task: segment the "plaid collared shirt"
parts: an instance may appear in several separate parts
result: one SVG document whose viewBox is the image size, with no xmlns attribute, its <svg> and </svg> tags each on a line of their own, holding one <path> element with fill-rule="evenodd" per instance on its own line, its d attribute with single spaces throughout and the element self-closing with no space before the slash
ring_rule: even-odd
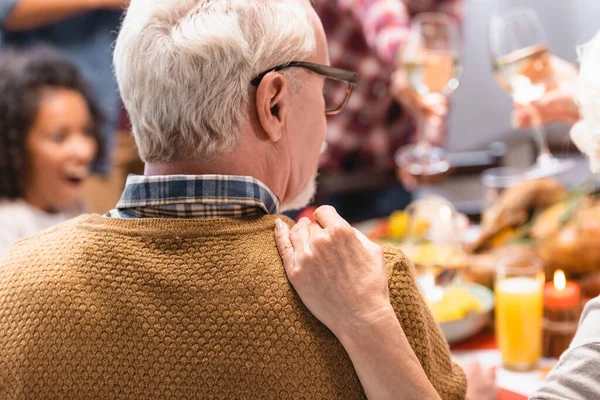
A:
<svg viewBox="0 0 600 400">
<path fill-rule="evenodd" d="M 222 217 L 248 217 L 269 214 L 275 214 L 279 212 L 279 203 L 277 198 L 270 189 L 257 179 L 245 176 L 209 175 L 184 175 L 148 176 L 130 175 L 127 180 L 126 187 L 116 208 L 107 213 L 106 217 L 121 218 L 199 218 Z"/>
<path fill-rule="evenodd" d="M 352 70 L 360 73 L 360 79 L 345 110 L 339 114 L 328 118 L 328 150 L 322 160 L 322 165 L 331 170 L 375 169 L 388 170 L 394 166 L 393 157 L 397 149 L 411 141 L 415 132 L 415 123 L 391 97 L 389 90 L 395 60 L 407 37 L 413 15 L 425 11 L 439 11 L 446 12 L 461 20 L 463 0 L 315 0 L 315 9 L 321 18 L 328 39 L 329 51 L 332 66 Z M 441 136 L 436 142 L 444 142 Z"/>
</svg>

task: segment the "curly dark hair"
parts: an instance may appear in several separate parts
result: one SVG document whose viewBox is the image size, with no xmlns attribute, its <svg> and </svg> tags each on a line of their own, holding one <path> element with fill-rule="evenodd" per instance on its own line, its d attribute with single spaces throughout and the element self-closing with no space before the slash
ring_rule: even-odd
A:
<svg viewBox="0 0 600 400">
<path fill-rule="evenodd" d="M 105 151 L 101 135 L 104 118 L 98 105 L 75 65 L 57 52 L 46 46 L 39 46 L 26 50 L 5 50 L 0 56 L 0 198 L 16 199 L 22 197 L 26 178 L 27 155 L 26 148 L 27 135 L 36 119 L 42 90 L 48 88 L 69 89 L 79 92 L 86 99 L 92 120 L 92 133 L 98 145 L 96 159 L 100 159 Z"/>
</svg>

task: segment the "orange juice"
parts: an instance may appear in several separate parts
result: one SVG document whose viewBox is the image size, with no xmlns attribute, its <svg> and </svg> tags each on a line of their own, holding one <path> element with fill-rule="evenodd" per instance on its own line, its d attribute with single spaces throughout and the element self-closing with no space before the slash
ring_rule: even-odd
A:
<svg viewBox="0 0 600 400">
<path fill-rule="evenodd" d="M 543 291 L 541 280 L 531 277 L 512 277 L 499 280 L 496 285 L 496 336 L 505 369 L 524 371 L 535 368 L 541 356 L 542 346 Z"/>
</svg>

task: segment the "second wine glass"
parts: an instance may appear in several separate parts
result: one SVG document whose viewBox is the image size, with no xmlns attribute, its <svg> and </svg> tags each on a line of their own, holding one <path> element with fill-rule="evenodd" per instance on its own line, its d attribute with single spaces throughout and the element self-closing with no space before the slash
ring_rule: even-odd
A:
<svg viewBox="0 0 600 400">
<path fill-rule="evenodd" d="M 448 96 L 458 87 L 461 70 L 460 57 L 460 39 L 457 25 L 450 16 L 442 13 L 420 13 L 413 20 L 407 42 L 401 58 L 401 63 L 407 77 L 409 85 L 415 97 L 430 111 L 444 107 Z M 398 150 L 396 162 L 401 170 L 405 171 L 421 183 L 429 183 L 437 180 L 448 172 L 450 164 L 445 151 L 431 143 L 438 143 L 445 115 L 433 112 L 425 112 L 417 118 L 417 143 Z"/>
<path fill-rule="evenodd" d="M 574 161 L 567 159 L 559 159 L 553 156 L 548 145 L 544 128 L 541 123 L 539 114 L 531 103 L 541 98 L 555 84 L 551 61 L 551 54 L 546 43 L 545 33 L 535 11 L 530 8 L 520 7 L 492 16 L 490 23 L 490 50 L 494 73 L 499 85 L 513 97 L 514 102 L 524 107 L 531 115 L 535 137 L 539 150 L 538 156 L 534 166 L 523 171 L 523 178 L 528 179 L 533 179 L 556 175 L 571 169 L 574 165 Z"/>
</svg>

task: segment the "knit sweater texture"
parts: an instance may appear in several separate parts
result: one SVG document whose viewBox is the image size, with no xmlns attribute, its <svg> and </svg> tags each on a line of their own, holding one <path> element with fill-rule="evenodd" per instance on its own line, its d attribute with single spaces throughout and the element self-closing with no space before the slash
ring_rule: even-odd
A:
<svg viewBox="0 0 600 400">
<path fill-rule="evenodd" d="M 288 281 L 274 239 L 275 215 L 255 218 L 173 219 L 147 219 L 127 220 L 88 215 L 69 221 L 39 235 L 18 242 L 0 262 L 0 399 L 345 399 L 363 399 L 365 395 L 349 357 L 334 335 L 306 309 Z M 384 248 L 391 300 L 409 342 L 433 385 L 443 399 L 464 399 L 466 387 L 465 375 L 450 359 L 448 346 L 417 289 L 412 268 L 403 255 L 393 248 Z"/>
</svg>

